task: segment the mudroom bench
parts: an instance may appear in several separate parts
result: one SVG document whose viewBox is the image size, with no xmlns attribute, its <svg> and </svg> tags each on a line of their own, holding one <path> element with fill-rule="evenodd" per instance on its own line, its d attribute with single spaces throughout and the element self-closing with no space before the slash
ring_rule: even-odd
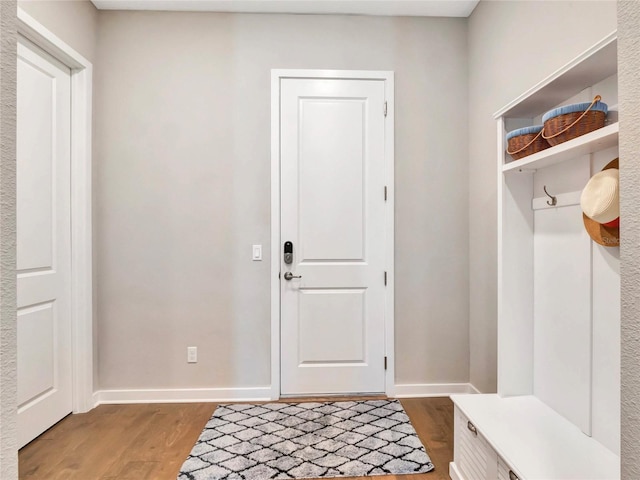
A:
<svg viewBox="0 0 640 480">
<path fill-rule="evenodd" d="M 454 460 L 450 465 L 450 476 L 452 480 L 548 480 L 552 479 L 573 480 L 611 480 L 619 478 L 619 457 L 597 441 L 586 435 L 576 426 L 534 396 L 521 396 L 504 398 L 492 395 L 455 395 L 451 397 L 455 405 L 454 420 Z"/>
</svg>

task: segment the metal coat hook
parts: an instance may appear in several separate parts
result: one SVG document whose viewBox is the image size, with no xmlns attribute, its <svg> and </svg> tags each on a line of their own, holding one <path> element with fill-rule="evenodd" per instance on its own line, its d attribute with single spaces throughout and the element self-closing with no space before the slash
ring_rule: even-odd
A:
<svg viewBox="0 0 640 480">
<path fill-rule="evenodd" d="M 543 188 L 545 193 L 551 200 L 550 202 L 549 199 L 546 203 L 551 206 L 556 206 L 557 202 L 557 200 L 556 196 L 553 196 L 549 194 L 545 185 Z"/>
</svg>

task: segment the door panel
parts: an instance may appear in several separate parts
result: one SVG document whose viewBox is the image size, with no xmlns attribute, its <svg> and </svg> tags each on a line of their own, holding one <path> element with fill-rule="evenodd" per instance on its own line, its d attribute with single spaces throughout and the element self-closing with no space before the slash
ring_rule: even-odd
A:
<svg viewBox="0 0 640 480">
<path fill-rule="evenodd" d="M 39 306 L 23 308 L 18 312 L 18 376 L 20 380 L 18 384 L 18 404 L 23 404 L 29 400 L 49 390 L 54 383 L 54 344 L 52 340 L 54 333 L 55 306 L 53 302 L 48 302 Z"/>
<path fill-rule="evenodd" d="M 19 101 L 20 115 L 18 128 L 19 172 L 19 194 L 17 224 L 17 240 L 19 247 L 17 253 L 17 267 L 19 271 L 34 269 L 53 269 L 53 263 L 53 211 L 51 207 L 54 203 L 53 199 L 54 187 L 51 180 L 55 167 L 52 163 L 55 125 L 57 118 L 53 117 L 56 107 L 55 89 L 51 87 L 54 79 L 37 64 L 32 63 L 21 55 L 18 62 Z"/>
<path fill-rule="evenodd" d="M 300 155 L 298 161 L 300 184 L 300 206 L 299 215 L 300 223 L 301 261 L 362 261 L 364 257 L 364 204 L 363 199 L 365 176 L 363 143 L 366 139 L 364 129 L 363 115 L 366 106 L 365 99 L 300 99 Z"/>
<path fill-rule="evenodd" d="M 385 231 L 384 170 L 385 120 L 383 111 L 385 86 L 383 81 L 336 79 L 282 79 L 281 87 L 281 240 L 294 242 L 293 264 L 281 263 L 281 270 L 301 277 L 281 281 L 281 393 L 285 395 L 366 393 L 384 392 L 384 309 Z"/>
<path fill-rule="evenodd" d="M 18 45 L 17 84 L 17 256 L 18 332 L 18 429 L 19 445 L 23 446 L 69 413 L 72 408 L 71 385 L 70 244 L 70 70 L 60 63 L 25 40 L 21 38 Z"/>
<path fill-rule="evenodd" d="M 366 320 L 365 315 L 365 289 L 305 289 L 300 292 L 299 330 L 300 352 L 299 365 L 306 365 L 322 363 L 362 363 L 366 362 L 365 351 Z M 331 349 L 327 349 L 325 344 L 317 341 L 324 338 L 332 338 Z M 334 337 L 335 332 L 341 332 L 340 336 Z"/>
</svg>

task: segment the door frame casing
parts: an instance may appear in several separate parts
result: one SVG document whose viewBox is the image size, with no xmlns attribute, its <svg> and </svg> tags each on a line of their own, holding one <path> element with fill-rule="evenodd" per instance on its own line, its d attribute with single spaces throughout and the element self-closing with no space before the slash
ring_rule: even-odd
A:
<svg viewBox="0 0 640 480">
<path fill-rule="evenodd" d="M 385 212 L 385 260 L 387 276 L 387 284 L 385 290 L 384 324 L 385 352 L 387 359 L 387 368 L 385 372 L 385 394 L 389 397 L 395 396 L 394 315 L 394 71 L 315 70 L 301 69 L 271 69 L 271 265 L 270 271 L 271 279 L 271 397 L 274 401 L 280 398 L 281 386 L 281 296 L 280 289 L 281 243 L 281 221 L 280 216 L 281 186 L 280 163 L 280 121 L 281 79 L 330 79 L 353 80 L 374 80 L 383 81 L 385 86 L 386 116 L 384 124 L 385 136 L 384 154 L 385 182 L 387 189 L 387 198 Z M 382 115 L 384 105 L 380 105 Z"/>
<path fill-rule="evenodd" d="M 25 38 L 71 69 L 71 157 L 70 161 L 71 181 L 71 285 L 72 391 L 72 409 L 74 413 L 83 413 L 94 408 L 93 393 L 94 359 L 93 318 L 92 225 L 92 156 L 91 152 L 92 138 L 92 64 L 58 37 L 19 7 L 17 13 L 17 25 L 18 35 Z"/>
</svg>

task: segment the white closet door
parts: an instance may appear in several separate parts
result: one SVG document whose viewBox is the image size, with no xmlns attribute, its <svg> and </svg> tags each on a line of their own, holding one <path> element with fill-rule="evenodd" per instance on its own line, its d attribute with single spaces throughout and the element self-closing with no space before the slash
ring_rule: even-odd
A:
<svg viewBox="0 0 640 480">
<path fill-rule="evenodd" d="M 23 446 L 72 411 L 70 294 L 70 92 L 70 70 L 54 59 L 22 39 L 18 45 L 17 86 L 17 259 L 18 339 L 18 429 L 19 445 Z"/>
</svg>

